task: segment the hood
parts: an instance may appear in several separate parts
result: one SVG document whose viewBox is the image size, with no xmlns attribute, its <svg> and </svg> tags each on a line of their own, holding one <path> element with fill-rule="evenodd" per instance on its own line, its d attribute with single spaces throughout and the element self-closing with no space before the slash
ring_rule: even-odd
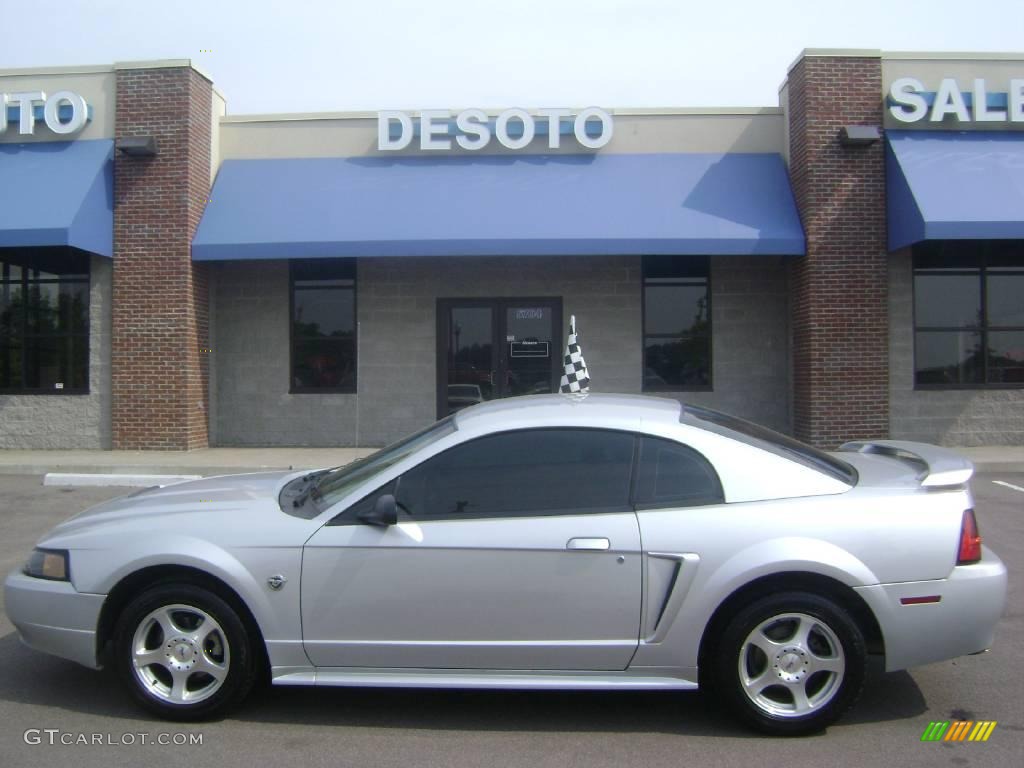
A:
<svg viewBox="0 0 1024 768">
<path fill-rule="evenodd" d="M 304 473 L 292 471 L 277 471 L 246 474 L 217 476 L 160 487 L 149 488 L 101 503 L 78 514 L 53 529 L 48 536 L 71 533 L 111 523 L 128 523 L 133 521 L 164 522 L 166 518 L 198 516 L 243 519 L 269 511 L 281 515 L 277 501 L 278 493 L 286 481 Z"/>
</svg>

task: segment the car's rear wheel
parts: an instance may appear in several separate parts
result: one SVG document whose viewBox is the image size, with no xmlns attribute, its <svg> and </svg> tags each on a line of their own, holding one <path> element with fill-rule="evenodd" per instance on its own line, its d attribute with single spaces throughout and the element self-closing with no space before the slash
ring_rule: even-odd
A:
<svg viewBox="0 0 1024 768">
<path fill-rule="evenodd" d="M 216 594 L 191 584 L 157 586 L 132 601 L 119 617 L 114 636 L 115 667 L 136 700 L 150 711 L 162 717 L 175 720 L 199 720 L 221 716 L 248 693 L 256 677 L 256 667 L 251 640 L 244 624 L 234 609 Z"/>
<path fill-rule="evenodd" d="M 821 730 L 836 720 L 857 699 L 863 684 L 866 662 L 866 650 L 862 632 L 848 613 L 834 602 L 818 595 L 793 592 L 765 597 L 744 608 L 725 626 L 715 661 L 715 687 L 723 701 L 744 722 L 764 732 L 780 735 L 798 735 Z"/>
</svg>

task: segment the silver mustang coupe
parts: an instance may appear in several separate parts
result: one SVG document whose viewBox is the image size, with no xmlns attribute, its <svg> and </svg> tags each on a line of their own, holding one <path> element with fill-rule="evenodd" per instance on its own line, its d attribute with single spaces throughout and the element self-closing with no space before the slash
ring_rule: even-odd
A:
<svg viewBox="0 0 1024 768">
<path fill-rule="evenodd" d="M 895 670 L 986 650 L 1005 604 L 1007 576 L 1002 562 L 981 543 L 968 484 L 973 466 L 951 451 L 924 444 L 883 441 L 848 444 L 828 454 L 743 421 L 667 399 L 594 394 L 523 397 L 472 406 L 354 464 L 310 473 L 276 472 L 218 477 L 156 488 L 101 504 L 54 528 L 5 583 L 6 610 L 27 645 L 93 667 L 111 665 L 140 704 L 163 717 L 180 720 L 216 717 L 240 702 L 263 674 L 277 685 L 393 686 L 544 689 L 706 689 L 748 725 L 776 734 L 802 734 L 831 724 L 859 696 L 868 654 L 883 654 L 886 669 Z"/>
</svg>

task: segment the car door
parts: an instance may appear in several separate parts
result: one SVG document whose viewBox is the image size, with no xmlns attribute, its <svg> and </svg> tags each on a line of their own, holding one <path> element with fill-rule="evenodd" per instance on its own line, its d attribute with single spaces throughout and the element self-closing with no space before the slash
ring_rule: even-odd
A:
<svg viewBox="0 0 1024 768">
<path fill-rule="evenodd" d="M 311 661 L 319 667 L 428 668 L 530 670 L 624 670 L 638 645 L 641 600 L 641 561 L 639 527 L 629 499 L 635 437 L 623 432 L 581 429 L 537 429 L 500 433 L 461 443 L 422 463 L 341 514 L 308 540 L 304 553 L 301 591 L 304 645 Z M 379 494 L 394 493 L 400 508 L 398 524 L 377 528 L 358 521 L 359 510 L 371 508 Z"/>
</svg>

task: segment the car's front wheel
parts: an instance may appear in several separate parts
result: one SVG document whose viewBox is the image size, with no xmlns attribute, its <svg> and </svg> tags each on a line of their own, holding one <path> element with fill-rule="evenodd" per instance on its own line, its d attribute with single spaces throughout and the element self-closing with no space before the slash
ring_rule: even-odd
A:
<svg viewBox="0 0 1024 768">
<path fill-rule="evenodd" d="M 229 604 L 212 592 L 191 584 L 168 584 L 154 587 L 131 602 L 119 617 L 114 638 L 115 667 L 136 700 L 150 711 L 162 717 L 175 720 L 197 720 L 218 717 L 240 701 L 252 687 L 256 669 L 251 639 L 243 621 Z"/>
<path fill-rule="evenodd" d="M 715 661 L 715 687 L 727 706 L 743 721 L 762 731 L 778 735 L 799 735 L 820 730 L 835 721 L 857 699 L 863 684 L 866 662 L 865 644 L 862 632 L 847 611 L 832 601 L 817 595 L 793 592 L 765 597 L 745 607 L 728 624 L 723 632 Z"/>
</svg>

